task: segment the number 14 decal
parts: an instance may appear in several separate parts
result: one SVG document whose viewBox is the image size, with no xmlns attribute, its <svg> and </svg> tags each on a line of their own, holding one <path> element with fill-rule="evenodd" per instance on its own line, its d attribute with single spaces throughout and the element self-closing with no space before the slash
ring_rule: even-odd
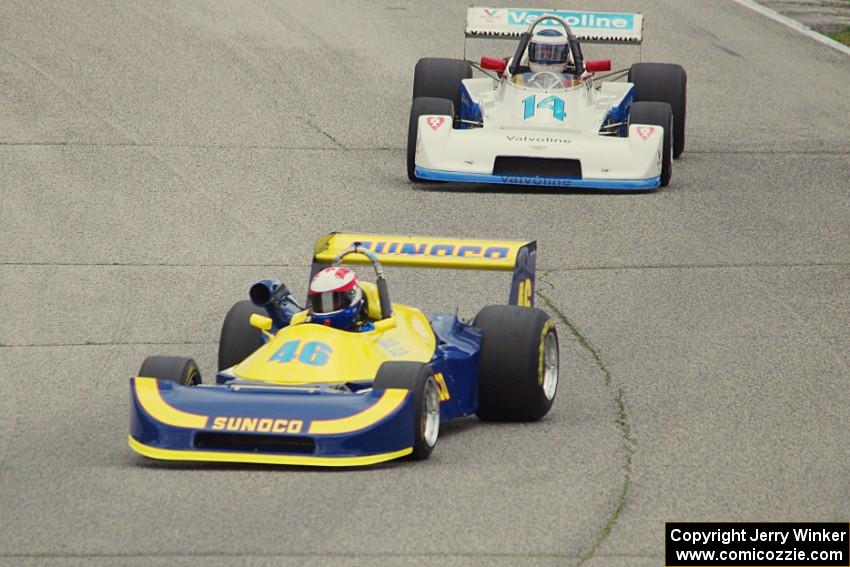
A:
<svg viewBox="0 0 850 567">
<path fill-rule="evenodd" d="M 534 116 L 536 109 L 550 109 L 553 113 L 554 118 L 563 122 L 565 115 L 564 100 L 553 95 L 536 102 L 536 95 L 531 95 L 522 100 L 524 107 L 524 121 Z"/>
</svg>

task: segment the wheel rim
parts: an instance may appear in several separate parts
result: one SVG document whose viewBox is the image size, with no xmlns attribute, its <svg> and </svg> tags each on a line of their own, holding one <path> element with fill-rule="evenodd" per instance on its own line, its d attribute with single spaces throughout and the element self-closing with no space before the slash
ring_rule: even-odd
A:
<svg viewBox="0 0 850 567">
<path fill-rule="evenodd" d="M 200 372 L 196 368 L 192 368 L 189 375 L 188 380 L 188 386 L 194 386 L 198 385 L 202 383 Z"/>
<path fill-rule="evenodd" d="M 433 378 L 430 376 L 425 385 L 424 392 L 424 406 L 421 419 L 421 428 L 424 441 L 429 447 L 433 447 L 436 443 L 439 434 L 440 418 L 440 405 L 438 389 Z"/>
<path fill-rule="evenodd" d="M 552 400 L 556 392 L 558 381 L 559 355 L 557 341 L 553 332 L 547 334 L 544 345 L 543 391 L 548 401 Z"/>
</svg>

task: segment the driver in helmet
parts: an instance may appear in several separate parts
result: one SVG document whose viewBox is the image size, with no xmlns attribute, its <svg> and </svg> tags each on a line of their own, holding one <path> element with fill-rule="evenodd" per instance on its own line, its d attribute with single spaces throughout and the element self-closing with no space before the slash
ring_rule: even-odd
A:
<svg viewBox="0 0 850 567">
<path fill-rule="evenodd" d="M 554 29 L 543 29 L 536 32 L 529 42 L 527 53 L 529 73 L 515 74 L 512 79 L 516 84 L 526 84 L 535 74 L 547 72 L 552 73 L 560 77 L 562 86 L 569 87 L 579 84 L 580 80 L 574 75 L 566 71 L 570 61 L 570 48 L 568 39 L 562 31 Z"/>
<path fill-rule="evenodd" d="M 343 267 L 332 266 L 325 268 L 317 273 L 310 283 L 308 291 L 308 308 L 311 321 L 338 329 L 359 332 L 374 330 L 374 325 L 370 322 L 363 320 L 364 296 L 355 272 Z"/>
</svg>

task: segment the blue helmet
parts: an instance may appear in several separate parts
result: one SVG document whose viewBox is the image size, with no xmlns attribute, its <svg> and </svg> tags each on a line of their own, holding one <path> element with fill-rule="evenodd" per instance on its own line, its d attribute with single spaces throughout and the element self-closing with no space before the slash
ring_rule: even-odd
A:
<svg viewBox="0 0 850 567">
<path fill-rule="evenodd" d="M 363 294 L 354 271 L 341 267 L 328 267 L 317 273 L 311 281 L 308 292 L 309 311 L 312 322 L 322 324 L 344 330 L 350 330 L 358 320 L 363 303 Z"/>
</svg>

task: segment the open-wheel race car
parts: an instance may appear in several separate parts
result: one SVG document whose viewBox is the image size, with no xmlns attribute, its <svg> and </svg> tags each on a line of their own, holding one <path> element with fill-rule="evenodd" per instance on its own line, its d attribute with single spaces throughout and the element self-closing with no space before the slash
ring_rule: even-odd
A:
<svg viewBox="0 0 850 567">
<path fill-rule="evenodd" d="M 513 57 L 502 59 L 483 57 L 478 64 L 463 59 L 423 58 L 416 64 L 407 141 L 407 173 L 411 180 L 508 184 L 615 190 L 650 190 L 670 183 L 673 159 L 681 156 L 685 145 L 687 75 L 679 64 L 637 62 L 627 69 L 611 72 L 611 60 L 584 60 L 580 42 L 641 44 L 644 20 L 641 14 L 473 7 L 467 11 L 466 37 L 519 38 Z M 472 79 L 473 67 L 486 75 Z"/>
<path fill-rule="evenodd" d="M 196 362 L 188 357 L 149 356 L 130 384 L 130 448 L 152 459 L 330 466 L 368 465 L 403 457 L 427 459 L 437 442 L 441 422 L 474 414 L 483 420 L 534 421 L 543 417 L 553 404 L 558 383 L 558 338 L 554 323 L 544 311 L 533 307 L 537 242 L 470 240 L 333 233 L 318 240 L 314 252 L 308 309 L 301 308 L 285 285 L 273 280 L 259 280 L 249 290 L 250 299 L 236 303 L 227 314 L 221 331 L 215 384 L 204 384 Z M 512 279 L 508 304 L 485 306 L 470 323 L 453 314 L 425 314 L 417 308 L 391 302 L 382 265 L 511 271 Z M 357 281 L 344 264 L 372 265 L 377 282 Z M 350 313 L 358 322 L 342 328 L 337 322 L 340 314 Z"/>
</svg>

